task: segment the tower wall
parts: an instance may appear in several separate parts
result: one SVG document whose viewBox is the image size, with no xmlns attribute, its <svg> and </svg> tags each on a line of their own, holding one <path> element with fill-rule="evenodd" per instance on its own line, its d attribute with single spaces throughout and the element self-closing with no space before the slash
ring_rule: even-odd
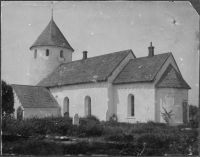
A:
<svg viewBox="0 0 200 157">
<path fill-rule="evenodd" d="M 39 46 L 31 49 L 31 64 L 30 71 L 29 84 L 32 85 L 37 85 L 43 78 L 47 76 L 54 71 L 57 67 L 63 63 L 71 62 L 72 60 L 72 51 L 65 48 L 62 48 L 50 46 Z M 49 54 L 50 55 L 46 56 L 46 52 L 47 48 L 49 50 Z M 60 51 L 63 50 L 63 57 L 60 57 Z M 36 59 L 35 56 L 35 50 L 37 50 L 36 55 Z"/>
</svg>

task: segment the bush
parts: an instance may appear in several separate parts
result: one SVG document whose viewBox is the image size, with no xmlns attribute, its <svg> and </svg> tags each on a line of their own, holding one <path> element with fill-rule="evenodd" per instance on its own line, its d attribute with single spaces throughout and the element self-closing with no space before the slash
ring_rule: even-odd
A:
<svg viewBox="0 0 200 157">
<path fill-rule="evenodd" d="M 17 120 L 10 117 L 7 117 L 2 119 L 2 130 L 3 132 L 7 132 L 13 134 L 19 134 L 25 136 L 42 135 L 51 134 L 66 135 L 69 129 L 71 128 L 72 124 L 71 125 L 72 120 L 71 118 L 65 117 L 52 117 L 40 118 L 34 117 L 25 119 L 20 121 L 21 120 Z"/>
<path fill-rule="evenodd" d="M 98 118 L 94 116 L 89 116 L 81 118 L 80 119 L 80 126 L 79 124 L 77 132 L 80 138 L 80 136 L 86 137 L 87 135 L 87 137 L 90 136 L 102 136 L 104 134 L 104 130 L 103 126 L 100 122 Z"/>
<path fill-rule="evenodd" d="M 124 155 L 153 155 L 176 154 L 186 155 L 190 153 L 197 156 L 198 148 L 198 129 L 186 130 L 181 129 L 187 127 L 191 124 L 175 126 L 168 126 L 165 124 L 152 122 L 131 124 L 129 123 L 120 123 L 115 121 L 101 122 L 94 116 L 90 116 L 88 117 L 80 118 L 80 125 L 72 125 L 72 119 L 68 117 L 48 117 L 40 119 L 36 117 L 29 118 L 21 121 L 14 119 L 11 117 L 3 117 L 2 122 L 2 128 L 3 134 L 8 133 L 6 136 L 3 136 L 3 152 L 5 153 L 9 152 L 18 154 L 47 155 L 61 155 L 66 153 L 73 154 L 101 153 L 111 155 L 115 155 L 119 154 Z M 79 142 L 76 144 L 63 145 L 54 143 L 45 140 L 45 134 L 58 135 L 66 135 L 82 137 L 96 137 L 105 136 L 97 139 L 106 140 L 108 143 L 96 142 L 95 146 L 89 142 Z M 18 137 L 14 140 L 10 140 L 13 135 Z M 33 146 L 35 151 L 27 150 L 32 148 Z M 17 134 L 22 135 L 19 139 Z M 29 136 L 31 136 L 26 141 L 24 140 Z M 51 147 L 55 147 L 59 152 Z M 41 150 L 36 150 L 40 148 L 41 146 Z"/>
<path fill-rule="evenodd" d="M 23 140 L 12 143 L 4 142 L 3 145 L 2 153 L 4 154 L 6 153 L 18 155 L 63 155 L 62 146 L 61 144 L 58 144 L 54 142 L 40 140 L 36 138 L 36 139 Z"/>
<path fill-rule="evenodd" d="M 102 125 L 101 124 L 97 124 L 93 122 L 90 122 L 85 125 L 83 124 L 79 125 L 78 132 L 79 136 L 81 134 L 83 134 L 88 137 L 91 136 L 102 136 L 104 133 L 104 129 Z"/>
<path fill-rule="evenodd" d="M 87 124 L 92 122 L 96 124 L 99 124 L 100 122 L 100 121 L 97 117 L 92 115 L 89 115 L 85 117 L 81 117 L 79 121 L 80 123 L 80 125 L 87 125 Z"/>
<path fill-rule="evenodd" d="M 191 152 L 189 152 L 189 148 L 191 147 L 191 151 L 193 155 L 197 155 L 197 151 L 198 147 L 197 148 L 198 138 L 197 140 L 198 135 L 197 130 L 185 131 L 180 131 L 178 128 L 174 127 L 168 127 L 167 130 L 158 129 L 156 130 L 152 133 L 145 133 L 140 136 L 137 140 L 137 146 L 143 148 L 145 143 L 146 145 L 146 146 L 145 150 L 142 155 L 162 155 L 166 154 L 177 155 L 187 155 Z M 158 150 L 156 153 L 155 150 Z"/>
<path fill-rule="evenodd" d="M 124 133 L 120 134 L 117 134 L 109 135 L 105 137 L 105 140 L 110 141 L 112 141 L 122 143 L 129 143 L 134 141 L 134 139 L 133 135 L 129 134 L 125 134 Z"/>
<path fill-rule="evenodd" d="M 73 144 L 65 145 L 64 147 L 64 151 L 63 149 L 64 154 L 71 154 L 75 155 L 82 154 L 86 154 L 87 152 L 91 152 L 91 147 L 89 143 L 90 142 L 83 141 Z"/>
</svg>

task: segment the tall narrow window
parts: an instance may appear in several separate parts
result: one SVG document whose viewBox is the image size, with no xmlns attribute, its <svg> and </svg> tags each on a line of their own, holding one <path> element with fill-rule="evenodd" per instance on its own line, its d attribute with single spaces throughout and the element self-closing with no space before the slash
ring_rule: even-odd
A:
<svg viewBox="0 0 200 157">
<path fill-rule="evenodd" d="M 37 57 L 37 50 L 35 50 L 34 53 L 34 59 L 38 58 Z"/>
<path fill-rule="evenodd" d="M 91 98 L 88 96 L 86 96 L 85 99 L 85 116 L 91 115 Z"/>
<path fill-rule="evenodd" d="M 131 116 L 134 116 L 134 96 L 131 96 Z"/>
<path fill-rule="evenodd" d="M 46 49 L 46 56 L 49 56 L 49 49 Z"/>
<path fill-rule="evenodd" d="M 135 116 L 135 102 L 134 98 L 135 100 L 134 95 L 130 94 L 128 97 L 127 112 L 128 110 L 127 114 L 128 112 L 128 117 L 130 117 L 133 116 L 131 117 Z"/>
<path fill-rule="evenodd" d="M 64 57 L 63 50 L 61 50 L 60 53 L 60 57 Z"/>
<path fill-rule="evenodd" d="M 64 99 L 63 112 L 64 117 L 65 116 L 69 116 L 69 99 L 70 98 L 66 97 Z"/>
</svg>

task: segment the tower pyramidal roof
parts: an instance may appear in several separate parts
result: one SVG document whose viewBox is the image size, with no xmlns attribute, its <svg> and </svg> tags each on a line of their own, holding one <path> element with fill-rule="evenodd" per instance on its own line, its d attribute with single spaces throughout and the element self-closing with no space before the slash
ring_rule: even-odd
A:
<svg viewBox="0 0 200 157">
<path fill-rule="evenodd" d="M 64 36 L 56 24 L 53 19 L 53 15 L 51 19 L 51 20 L 47 26 L 40 35 L 34 43 L 30 48 L 31 50 L 33 47 L 42 46 L 53 46 L 65 48 L 69 49 L 73 51 L 75 50 L 73 49 L 65 38 Z"/>
</svg>

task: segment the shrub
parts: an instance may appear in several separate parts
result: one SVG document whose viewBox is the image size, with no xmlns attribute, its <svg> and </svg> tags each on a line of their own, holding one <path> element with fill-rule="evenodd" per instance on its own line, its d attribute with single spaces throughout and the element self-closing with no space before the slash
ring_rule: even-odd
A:
<svg viewBox="0 0 200 157">
<path fill-rule="evenodd" d="M 92 115 L 89 115 L 85 118 L 88 120 L 95 121 L 97 123 L 101 122 L 100 121 L 96 116 Z"/>
<path fill-rule="evenodd" d="M 94 121 L 89 121 L 91 122 L 86 122 L 88 123 L 84 124 L 83 123 L 79 125 L 78 132 L 80 134 L 85 134 L 85 136 L 102 136 L 104 133 L 104 129 L 102 125 L 100 124 L 95 123 Z"/>
<path fill-rule="evenodd" d="M 81 118 L 80 119 L 80 126 L 79 124 L 78 129 L 77 131 L 79 136 L 81 135 L 84 136 L 102 136 L 104 134 L 104 130 L 103 126 L 100 122 L 98 118 L 94 116 L 89 116 Z"/>
<path fill-rule="evenodd" d="M 133 135 L 129 134 L 121 133 L 120 135 L 119 133 L 117 134 L 109 135 L 105 137 L 105 140 L 110 141 L 119 142 L 122 143 L 120 142 L 125 143 L 129 143 L 134 141 L 134 139 Z"/>
<path fill-rule="evenodd" d="M 82 154 L 86 154 L 87 152 L 91 152 L 91 147 L 89 143 L 90 142 L 83 141 L 73 144 L 65 145 L 64 147 L 64 151 L 63 149 L 64 154 L 71 154 L 75 155 Z"/>
<path fill-rule="evenodd" d="M 81 117 L 79 123 L 80 121 L 80 125 L 86 125 L 87 123 L 91 123 L 92 122 L 97 124 L 101 122 L 100 121 L 97 117 L 92 115 L 89 115 L 85 117 Z"/>
<path fill-rule="evenodd" d="M 71 128 L 72 124 L 71 125 L 72 119 L 68 117 L 49 117 L 41 118 L 33 117 L 25 119 L 21 121 L 8 117 L 2 119 L 2 128 L 3 132 L 7 132 L 13 134 L 19 134 L 25 136 L 30 136 L 40 134 L 38 135 L 55 134 L 62 135 L 66 135 L 69 129 Z"/>
<path fill-rule="evenodd" d="M 11 146 L 11 144 L 7 142 L 3 143 L 3 148 L 2 153 L 4 154 L 6 153 L 18 155 L 63 155 L 62 146 L 61 144 L 58 144 L 54 142 L 40 140 L 38 139 L 30 139 L 28 140 L 24 140 L 18 141 L 14 143 L 13 142 Z"/>
</svg>

